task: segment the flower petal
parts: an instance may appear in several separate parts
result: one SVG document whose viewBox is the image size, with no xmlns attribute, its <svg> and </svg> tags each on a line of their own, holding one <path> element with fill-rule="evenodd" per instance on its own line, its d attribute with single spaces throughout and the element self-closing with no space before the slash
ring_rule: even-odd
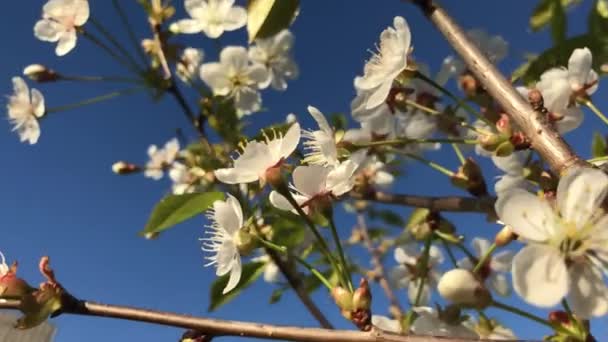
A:
<svg viewBox="0 0 608 342">
<path fill-rule="evenodd" d="M 224 168 L 222 169 L 218 169 L 214 171 L 216 177 L 220 182 L 228 184 L 239 184 L 250 183 L 258 180 L 260 176 L 256 173 L 252 172 L 247 172 L 241 169 L 231 168 Z"/>
<path fill-rule="evenodd" d="M 292 175 L 295 188 L 301 193 L 309 197 L 313 197 L 324 192 L 326 187 L 326 180 L 330 171 L 330 169 L 317 165 L 310 165 L 306 166 L 297 166 Z"/>
<path fill-rule="evenodd" d="M 57 22 L 50 20 L 46 19 L 42 19 L 37 22 L 34 27 L 34 34 L 36 38 L 43 41 L 54 42 L 58 41 L 62 33 L 61 30 L 61 26 Z"/>
<path fill-rule="evenodd" d="M 329 124 L 323 113 L 317 109 L 318 108 L 311 106 L 307 106 L 308 111 L 317 123 L 319 127 L 322 131 L 333 135 L 333 130 Z"/>
<path fill-rule="evenodd" d="M 354 184 L 354 180 L 353 175 L 359 166 L 354 162 L 350 160 L 346 160 L 328 173 L 327 176 L 326 186 L 329 191 L 335 196 L 340 196 L 348 192 L 353 188 Z"/>
<path fill-rule="evenodd" d="M 213 204 L 213 214 L 215 222 L 231 236 L 239 230 L 243 223 L 242 210 L 239 202 L 231 195 L 229 193 L 226 201 L 215 201 Z"/>
<path fill-rule="evenodd" d="M 514 257 L 512 269 L 514 289 L 524 300 L 534 305 L 542 307 L 550 307 L 559 303 L 568 292 L 569 286 L 568 272 L 564 260 L 556 249 L 548 246 L 531 244 L 525 247 Z"/>
<path fill-rule="evenodd" d="M 597 271 L 587 264 L 574 264 L 570 269 L 570 276 L 571 284 L 570 291 L 568 295 L 569 303 L 576 314 L 583 319 L 589 319 L 593 317 L 603 316 L 608 310 L 608 290 L 600 272 Z"/>
<path fill-rule="evenodd" d="M 31 104 L 34 110 L 34 115 L 39 118 L 43 116 L 45 113 L 45 105 L 44 98 L 40 91 L 36 89 L 32 89 L 31 92 Z"/>
<path fill-rule="evenodd" d="M 230 31 L 236 30 L 242 27 L 246 24 L 247 20 L 247 12 L 243 7 L 237 6 L 230 9 L 224 19 L 223 25 L 225 30 Z"/>
<path fill-rule="evenodd" d="M 556 215 L 547 202 L 523 190 L 515 189 L 504 194 L 498 197 L 495 208 L 501 221 L 510 226 L 519 235 L 528 240 L 540 242 L 544 241 L 553 236 L 557 219 Z"/>
<path fill-rule="evenodd" d="M 389 319 L 388 317 L 379 315 L 372 315 L 372 324 L 376 327 L 382 330 L 395 333 L 401 333 L 402 329 L 401 325 L 398 320 Z"/>
<path fill-rule="evenodd" d="M 235 288 L 238 284 L 240 280 L 242 272 L 242 266 L 240 257 L 237 253 L 231 270 L 229 280 L 227 284 L 222 293 L 223 294 L 225 294 L 229 292 Z"/>
<path fill-rule="evenodd" d="M 579 229 L 588 224 L 592 216 L 597 213 L 608 192 L 608 176 L 602 171 L 598 169 L 579 168 L 571 171 L 560 180 L 557 189 L 557 205 L 563 218 L 570 223 L 576 224 Z"/>
<path fill-rule="evenodd" d="M 73 29 L 72 31 L 68 31 L 61 34 L 56 47 L 55 52 L 57 56 L 63 56 L 70 52 L 76 45 L 77 37 L 76 33 Z"/>
<path fill-rule="evenodd" d="M 583 88 L 587 82 L 587 79 L 591 70 L 592 62 L 592 55 L 590 50 L 586 47 L 584 48 L 578 48 L 573 51 L 569 59 L 568 64 L 568 79 L 573 89 L 576 90 Z"/>
<path fill-rule="evenodd" d="M 213 90 L 214 94 L 218 95 L 225 96 L 229 94 L 232 88 L 232 84 L 228 76 L 227 76 L 225 67 L 219 63 L 206 63 L 201 66 L 200 71 L 200 78 Z"/>
<path fill-rule="evenodd" d="M 490 242 L 486 239 L 475 237 L 472 241 L 472 245 L 475 251 L 477 256 L 480 257 L 482 256 L 489 250 L 490 246 Z"/>
</svg>

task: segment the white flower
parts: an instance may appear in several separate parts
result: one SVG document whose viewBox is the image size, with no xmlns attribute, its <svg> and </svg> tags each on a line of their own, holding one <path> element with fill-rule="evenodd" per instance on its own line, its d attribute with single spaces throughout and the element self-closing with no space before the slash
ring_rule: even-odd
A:
<svg viewBox="0 0 608 342">
<path fill-rule="evenodd" d="M 297 147 L 300 139 L 300 126 L 296 121 L 289 129 L 284 136 L 277 135 L 272 139 L 266 137 L 266 140 L 262 142 L 254 141 L 247 143 L 242 153 L 234 161 L 234 166 L 231 168 L 216 169 L 215 174 L 219 181 L 229 184 L 249 183 L 257 181 L 265 181 L 266 177 L 265 174 L 268 169 L 279 166 L 283 161 L 289 157 Z"/>
<path fill-rule="evenodd" d="M 506 57 L 508 50 L 508 43 L 500 36 L 491 36 L 483 30 L 479 29 L 474 29 L 467 32 L 467 34 L 470 38 L 478 47 L 488 58 L 492 63 L 496 64 Z"/>
<path fill-rule="evenodd" d="M 219 63 L 216 62 L 203 64 L 200 69 L 200 77 L 213 91 L 215 95 L 228 96 L 234 99 L 234 104 L 239 115 L 247 115 L 260 110 L 261 106 L 261 97 L 258 90 L 268 86 L 267 70 L 263 65 L 257 64 L 251 64 L 248 59 L 247 51 L 244 47 L 236 46 L 228 46 L 221 50 Z"/>
<path fill-rule="evenodd" d="M 294 43 L 294 36 L 289 30 L 284 30 L 269 38 L 256 40 L 254 45 L 249 48 L 249 58 L 255 63 L 263 64 L 268 70 L 268 80 L 274 89 L 281 91 L 287 89 L 287 79 L 294 79 L 298 77 L 299 71 L 298 67 L 290 53 Z"/>
<path fill-rule="evenodd" d="M 391 319 L 385 316 L 377 315 L 372 315 L 371 321 L 374 326 L 384 331 L 391 332 L 397 334 L 401 334 L 403 329 L 399 321 L 397 320 Z"/>
<path fill-rule="evenodd" d="M 202 169 L 198 167 L 188 167 L 180 162 L 176 162 L 171 165 L 171 169 L 169 171 L 169 176 L 173 183 L 172 186 L 172 193 L 177 195 L 196 192 L 204 188 L 198 183 L 205 175 L 206 172 Z"/>
<path fill-rule="evenodd" d="M 180 148 L 178 140 L 174 138 L 166 143 L 164 147 L 160 149 L 155 145 L 150 145 L 147 152 L 149 157 L 149 161 L 146 164 L 144 176 L 156 180 L 163 178 L 164 170 L 167 168 L 174 162 L 178 155 Z"/>
<path fill-rule="evenodd" d="M 512 271 L 514 290 L 526 301 L 539 307 L 549 307 L 557 305 L 566 295 L 574 312 L 583 319 L 604 315 L 608 310 L 608 292 L 602 273 L 608 264 L 608 217 L 601 208 L 603 202 L 608 192 L 608 176 L 599 170 L 581 168 L 571 171 L 559 181 L 554 207 L 548 201 L 521 190 L 515 190 L 498 197 L 495 207 L 501 221 L 510 226 L 527 244 L 513 259 Z"/>
<path fill-rule="evenodd" d="M 230 272 L 229 280 L 223 291 L 224 295 L 236 287 L 241 277 L 242 267 L 238 246 L 240 241 L 239 233 L 244 223 L 242 209 L 240 204 L 236 198 L 227 193 L 227 201 L 215 201 L 207 216 L 211 221 L 211 225 L 207 226 L 210 230 L 205 232 L 211 236 L 201 239 L 203 241 L 203 251 L 213 254 L 205 258 L 211 261 L 204 266 L 216 265 L 216 276 L 222 276 Z"/>
<path fill-rule="evenodd" d="M 365 178 L 367 183 L 380 187 L 389 187 L 394 181 L 394 176 L 386 170 L 386 164 L 378 159 L 376 155 L 367 156 L 367 151 L 363 150 L 360 150 L 351 154 L 351 160 L 355 161 L 359 166 L 357 174 Z"/>
<path fill-rule="evenodd" d="M 299 166 L 293 171 L 293 185 L 290 187 L 296 192 L 292 194 L 294 198 L 307 212 L 310 204 L 316 199 L 328 196 L 331 197 L 338 197 L 350 191 L 354 185 L 354 180 L 353 175 L 356 170 L 358 165 L 351 160 L 347 160 L 335 167 L 324 167 L 319 165 Z M 270 195 L 270 202 L 277 208 L 283 210 L 294 210 L 294 208 L 284 196 L 273 190 Z"/>
<path fill-rule="evenodd" d="M 478 297 L 483 286 L 472 271 L 456 268 L 444 273 L 437 284 L 437 288 L 440 295 L 445 299 L 456 304 L 473 306 L 477 304 L 479 300 L 486 300 Z"/>
<path fill-rule="evenodd" d="M 500 178 L 495 185 L 495 192 L 499 194 L 516 188 L 520 188 L 526 190 L 531 188 L 530 183 L 526 180 L 524 172 L 525 172 L 525 164 L 530 154 L 524 151 L 518 151 L 520 152 L 515 152 L 508 156 L 504 157 L 492 156 L 492 160 L 497 167 L 506 173 L 498 178 Z"/>
<path fill-rule="evenodd" d="M 9 272 L 10 269 L 6 262 L 6 260 L 4 255 L 0 250 L 0 277 L 4 276 L 5 275 Z"/>
<path fill-rule="evenodd" d="M 510 293 L 510 289 L 507 278 L 505 274 L 511 270 L 512 260 L 514 255 L 513 251 L 504 250 L 492 255 L 481 268 L 478 274 L 496 293 L 502 296 L 508 296 Z M 484 256 L 490 247 L 490 242 L 485 239 L 476 237 L 472 241 L 472 245 L 478 258 Z M 469 258 L 464 258 L 458 261 L 458 266 L 463 269 L 472 270 L 475 266 Z"/>
<path fill-rule="evenodd" d="M 42 19 L 37 22 L 34 27 L 34 33 L 37 38 L 43 41 L 53 42 L 57 42 L 57 46 L 55 52 L 58 56 L 62 56 L 68 53 L 76 46 L 77 36 L 76 28 L 85 24 L 89 17 L 89 5 L 87 0 L 49 0 L 43 7 Z"/>
<path fill-rule="evenodd" d="M 182 19 L 170 26 L 170 30 L 175 33 L 182 33 L 191 34 L 203 32 L 210 38 L 218 38 L 226 31 L 231 31 L 236 30 L 244 26 L 247 20 L 247 11 L 242 7 L 238 6 L 234 6 L 234 0 L 185 0 L 185 9 L 192 19 Z"/>
<path fill-rule="evenodd" d="M 394 80 L 407 66 L 407 57 L 410 49 L 411 39 L 411 33 L 408 25 L 404 17 L 396 16 L 393 21 L 394 27 L 390 27 L 384 30 L 380 37 L 380 43 L 377 54 L 374 54 L 369 61 L 365 64 L 363 76 L 355 79 L 355 87 L 360 90 L 369 91 L 370 95 L 366 101 L 366 108 L 370 109 L 378 106 L 385 101 L 390 91 Z"/>
<path fill-rule="evenodd" d="M 265 282 L 270 283 L 278 283 L 281 279 L 281 273 L 277 265 L 272 260 L 269 255 L 265 254 L 263 255 L 252 259 L 253 262 L 260 262 L 264 263 L 264 269 L 263 278 Z"/>
<path fill-rule="evenodd" d="M 8 342 L 52 342 L 56 331 L 55 327 L 47 322 L 45 322 L 33 328 L 24 330 L 15 328 L 15 324 L 17 321 L 17 317 L 7 313 L 0 313 L 0 340 Z"/>
<path fill-rule="evenodd" d="M 203 60 L 204 56 L 203 50 L 189 47 L 183 51 L 180 59 L 177 64 L 176 69 L 176 74 L 183 82 L 187 83 L 191 82 Z"/>
<path fill-rule="evenodd" d="M 418 315 L 418 316 L 410 328 L 415 335 L 441 337 L 453 337 L 462 338 L 477 339 L 477 334 L 459 322 L 449 323 L 440 318 L 438 313 L 435 309 L 428 307 L 414 307 L 413 309 Z"/>
<path fill-rule="evenodd" d="M 417 265 L 422 257 L 422 250 L 417 248 L 416 244 L 409 244 L 402 247 L 395 248 L 394 257 L 399 265 L 392 269 L 390 276 L 391 280 L 397 288 L 408 288 L 408 296 L 410 303 L 415 303 L 418 296 L 418 290 L 424 275 L 418 273 Z M 443 255 L 439 249 L 435 246 L 431 246 L 429 252 L 429 258 L 427 264 L 428 268 L 427 279 L 425 279 L 420 296 L 419 305 L 430 302 L 430 289 L 435 287 L 440 277 L 440 273 L 437 268 L 443 261 Z"/>
<path fill-rule="evenodd" d="M 338 155 L 334 131 L 326 119 L 323 113 L 313 106 L 308 106 L 308 110 L 319 126 L 319 130 L 311 131 L 303 130 L 302 134 L 307 141 L 304 142 L 304 146 L 308 150 L 305 154 L 305 161 L 309 164 L 313 165 L 332 166 L 339 164 Z"/>
<path fill-rule="evenodd" d="M 40 128 L 38 120 L 45 114 L 45 104 L 43 95 L 36 89 L 29 89 L 24 80 L 20 77 L 12 77 L 13 89 L 13 93 L 9 98 L 7 108 L 9 120 L 14 127 L 13 129 L 18 132 L 22 142 L 27 141 L 31 144 L 35 144 L 38 140 L 40 135 Z"/>
</svg>

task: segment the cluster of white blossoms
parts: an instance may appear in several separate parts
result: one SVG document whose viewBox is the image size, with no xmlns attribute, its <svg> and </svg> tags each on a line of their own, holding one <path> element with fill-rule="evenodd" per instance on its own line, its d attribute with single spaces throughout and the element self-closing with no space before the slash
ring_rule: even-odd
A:
<svg viewBox="0 0 608 342">
<path fill-rule="evenodd" d="M 13 94 L 9 97 L 7 107 L 8 117 L 10 122 L 18 133 L 22 142 L 26 141 L 34 145 L 38 140 L 40 136 L 40 129 L 39 120 L 45 113 L 45 104 L 43 95 L 36 89 L 30 89 L 22 78 L 18 77 L 13 77 Z"/>
<path fill-rule="evenodd" d="M 76 46 L 77 38 L 77 30 L 87 22 L 90 14 L 89 9 L 89 5 L 87 0 L 49 0 L 43 7 L 42 19 L 37 22 L 34 28 L 34 33 L 37 38 L 43 41 L 56 42 L 57 46 L 55 51 L 58 56 L 62 56 L 67 54 Z"/>
</svg>

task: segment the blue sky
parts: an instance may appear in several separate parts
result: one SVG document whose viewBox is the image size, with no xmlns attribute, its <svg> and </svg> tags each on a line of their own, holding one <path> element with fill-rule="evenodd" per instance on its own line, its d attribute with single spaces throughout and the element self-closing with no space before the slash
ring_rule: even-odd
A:
<svg viewBox="0 0 608 342">
<path fill-rule="evenodd" d="M 188 136 L 194 135 L 172 98 L 166 97 L 156 104 L 144 93 L 70 111 L 51 114 L 42 123 L 42 136 L 36 146 L 21 144 L 5 119 L 0 125 L 0 154 L 5 159 L 0 185 L 1 231 L 0 248 L 10 260 L 20 260 L 20 274 L 35 284 L 39 281 L 36 264 L 40 256 L 49 254 L 59 279 L 78 297 L 110 303 L 139 306 L 213 317 L 283 324 L 315 326 L 315 322 L 290 293 L 278 304 L 269 305 L 268 300 L 273 288 L 260 281 L 240 297 L 217 312 L 207 313 L 209 287 L 214 278 L 213 269 L 204 269 L 198 238 L 202 235 L 203 221 L 197 218 L 150 242 L 136 235 L 144 225 L 151 208 L 168 190 L 168 181 L 155 182 L 140 176 L 118 177 L 109 170 L 113 162 L 123 159 L 144 163 L 148 144 L 161 144 L 173 137 L 177 128 L 182 127 Z M 381 31 L 398 15 L 404 16 L 411 26 L 416 58 L 431 65 L 433 71 L 451 50 L 440 35 L 413 6 L 399 0 L 369 1 L 305 1 L 293 29 L 296 36 L 295 55 L 301 70 L 301 78 L 291 83 L 286 93 L 264 92 L 264 106 L 269 110 L 251 117 L 251 132 L 272 122 L 282 121 L 287 113 L 296 113 L 304 127 L 313 127 L 305 107 L 311 104 L 326 112 L 347 112 L 354 93 L 351 79 L 359 74 Z M 61 72 L 83 75 L 119 75 L 125 71 L 82 38 L 73 52 L 62 58 L 55 57 L 53 45 L 38 41 L 33 37 L 32 28 L 41 13 L 42 0 L 12 1 L 0 25 L 0 41 L 5 42 L 0 67 L 1 93 L 11 93 L 10 78 L 19 74 L 26 64 L 41 63 Z M 509 57 L 501 66 L 504 70 L 513 70 L 525 52 L 542 50 L 551 45 L 548 32 L 531 33 L 527 27 L 528 16 L 533 6 L 532 2 L 469 1 L 447 4 L 448 10 L 467 28 L 484 28 L 492 34 L 501 34 L 511 45 Z M 103 319 L 63 316 L 53 322 L 59 327 L 57 342 L 96 341 L 175 341 L 183 332 L 177 329 Z M 62 84 L 34 85 L 45 94 L 48 107 L 58 106 L 125 87 L 111 84 Z M 426 169 L 418 167 L 409 169 L 395 191 L 435 195 L 460 193 L 447 187 L 447 179 Z M 466 234 L 488 236 L 497 228 L 476 215 L 450 215 Z M 108 1 L 91 1 L 92 16 L 128 41 Z M 596 118 L 588 117 L 583 127 L 567 138 L 583 156 L 588 156 L 590 132 L 604 129 Z M 149 35 L 146 20 L 135 1 L 123 1 L 139 36 Z M 314 296 L 337 327 L 352 328 L 340 316 L 324 292 Z M 518 337 L 533 337 L 546 332 L 534 325 L 501 315 L 507 323 L 517 322 Z M 207 62 L 218 58 L 214 46 L 202 36 L 187 37 L 184 42 L 205 49 Z M 588 4 L 573 13 L 569 34 L 584 32 Z M 246 31 L 240 30 L 222 36 L 222 43 L 246 44 Z M 456 159 L 447 151 L 430 156 L 445 165 L 456 166 Z M 386 306 L 381 292 L 376 292 L 375 306 L 382 315 Z M 353 218 L 344 218 L 340 224 L 347 235 L 353 223 Z M 176 1 L 179 17 L 183 16 L 182 1 Z M 512 299 L 512 304 L 528 309 L 520 300 Z M 191 91 L 186 97 L 194 104 L 195 96 Z M 357 258 L 365 263 L 368 256 L 361 254 Z M 601 83 L 597 98 L 604 93 Z"/>
</svg>

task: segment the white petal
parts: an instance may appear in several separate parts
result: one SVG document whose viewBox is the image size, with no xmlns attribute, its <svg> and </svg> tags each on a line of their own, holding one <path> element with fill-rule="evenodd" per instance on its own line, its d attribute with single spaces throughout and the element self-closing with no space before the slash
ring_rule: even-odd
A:
<svg viewBox="0 0 608 342">
<path fill-rule="evenodd" d="M 201 24 L 198 20 L 188 19 L 183 19 L 171 24 L 170 29 L 172 32 L 176 33 L 193 34 L 201 32 L 203 30 L 203 26 Z"/>
<path fill-rule="evenodd" d="M 229 280 L 227 284 L 222 293 L 225 294 L 232 290 L 233 289 L 237 286 L 240 280 L 242 271 L 242 266 L 240 258 L 241 257 L 237 254 L 232 268 L 230 272 L 230 275 Z"/>
<path fill-rule="evenodd" d="M 358 168 L 357 164 L 350 160 L 346 160 L 338 166 L 329 172 L 326 183 L 327 189 L 331 191 L 334 196 L 340 196 L 351 190 L 354 186 L 354 182 L 353 175 Z"/>
<path fill-rule="evenodd" d="M 225 68 L 222 64 L 218 63 L 206 63 L 201 66 L 200 71 L 200 77 L 213 91 L 217 95 L 225 96 L 229 94 L 232 88 L 232 84 Z"/>
<path fill-rule="evenodd" d="M 231 168 L 224 168 L 222 169 L 218 169 L 214 171 L 216 177 L 220 182 L 228 184 L 238 184 L 249 183 L 259 180 L 259 175 L 254 172 L 247 172 L 241 169 Z"/>
<path fill-rule="evenodd" d="M 510 287 L 507 278 L 504 274 L 493 274 L 489 279 L 490 285 L 494 290 L 495 292 L 501 296 L 505 297 L 510 295 Z"/>
<path fill-rule="evenodd" d="M 417 246 L 414 244 L 407 244 L 406 246 L 400 247 L 395 248 L 394 253 L 394 258 L 398 264 L 408 264 L 412 265 L 416 264 L 419 253 Z"/>
<path fill-rule="evenodd" d="M 311 115 L 317 123 L 320 129 L 321 130 L 327 133 L 329 133 L 333 134 L 333 130 L 329 124 L 323 113 L 317 109 L 318 108 L 312 106 L 308 106 L 308 110 Z"/>
<path fill-rule="evenodd" d="M 575 90 L 580 89 L 587 83 L 587 79 L 592 65 L 592 55 L 590 50 L 586 47 L 584 48 L 579 48 L 574 50 L 571 55 L 568 62 L 568 69 L 569 73 L 568 78 L 571 85 Z"/>
<path fill-rule="evenodd" d="M 367 100 L 365 108 L 367 109 L 371 109 L 375 108 L 385 102 L 392 86 L 393 81 L 392 79 L 384 82 L 377 88 L 373 90 Z"/>
<path fill-rule="evenodd" d="M 510 226 L 519 235 L 526 239 L 534 241 L 542 242 L 552 237 L 556 228 L 557 220 L 556 216 L 553 210 L 546 201 L 542 200 L 526 191 L 516 189 L 498 197 L 495 208 L 501 221 Z"/>
<path fill-rule="evenodd" d="M 295 188 L 301 193 L 310 197 L 312 197 L 325 191 L 326 180 L 330 169 L 319 165 L 312 165 L 308 166 L 298 166 L 293 172 L 293 179 Z"/>
<path fill-rule="evenodd" d="M 568 272 L 564 260 L 556 249 L 548 246 L 538 245 L 531 244 L 525 247 L 514 257 L 512 270 L 513 278 L 513 285 L 516 292 L 526 301 L 534 305 L 542 307 L 550 307 L 559 303 L 568 292 L 569 285 Z"/>
<path fill-rule="evenodd" d="M 264 89 L 268 87 L 272 79 L 269 75 L 270 73 L 268 69 L 262 64 L 257 63 L 250 66 L 247 71 L 247 75 L 249 78 L 255 85 L 259 89 Z"/>
<path fill-rule="evenodd" d="M 29 103 L 30 99 L 29 88 L 23 78 L 19 77 L 14 77 L 10 80 L 12 81 L 13 89 L 13 96 L 21 102 L 25 102 Z"/>
<path fill-rule="evenodd" d="M 490 265 L 492 270 L 498 272 L 509 272 L 511 268 L 513 258 L 516 252 L 509 250 L 504 250 L 506 251 L 501 251 L 497 253 L 492 256 Z"/>
<path fill-rule="evenodd" d="M 388 317 L 377 315 L 372 315 L 371 321 L 372 320 L 373 325 L 382 330 L 395 333 L 400 333 L 402 330 L 401 325 L 398 320 L 393 320 L 388 318 Z"/>
<path fill-rule="evenodd" d="M 262 99 L 260 93 L 256 89 L 249 87 L 240 87 L 234 94 L 234 104 L 238 114 L 241 115 L 248 115 L 252 113 L 258 112 L 261 108 Z"/>
<path fill-rule="evenodd" d="M 301 137 L 301 129 L 299 123 L 296 122 L 291 126 L 282 139 L 282 142 L 280 147 L 279 154 L 281 158 L 286 158 L 290 156 L 294 151 L 296 149 Z"/>
<path fill-rule="evenodd" d="M 541 75 L 541 79 L 535 87 L 542 92 L 545 107 L 551 111 L 556 111 L 560 112 L 565 109 L 568 105 L 572 91 L 570 84 L 567 79 L 568 75 L 567 70 L 560 68 L 555 68 L 547 71 Z"/>
<path fill-rule="evenodd" d="M 472 245 L 474 249 L 477 256 L 480 257 L 482 256 L 489 250 L 490 246 L 490 242 L 486 239 L 475 237 L 472 241 Z"/>
<path fill-rule="evenodd" d="M 291 211 L 295 209 L 284 196 L 273 190 L 270 194 L 269 196 L 269 200 L 272 205 L 276 208 L 281 210 L 290 211 Z"/>
<path fill-rule="evenodd" d="M 43 95 L 36 89 L 32 89 L 31 92 L 31 103 L 34 110 L 34 115 L 39 118 L 43 116 L 45 113 L 45 104 Z"/>
<path fill-rule="evenodd" d="M 74 25 L 77 26 L 81 26 L 85 24 L 88 19 L 90 15 L 90 11 L 89 4 L 87 0 L 77 0 L 75 5 L 74 12 L 75 10 Z"/>
<path fill-rule="evenodd" d="M 217 276 L 222 276 L 230 272 L 234 265 L 235 258 L 239 258 L 238 250 L 233 240 L 229 239 L 225 239 L 220 246 L 215 257 L 217 266 L 216 273 Z"/>
<path fill-rule="evenodd" d="M 42 19 L 37 22 L 34 27 L 34 33 L 35 37 L 43 41 L 54 42 L 58 41 L 62 33 L 61 30 L 61 26 L 57 22 L 45 19 Z"/>
<path fill-rule="evenodd" d="M 559 133 L 563 134 L 571 131 L 577 128 L 582 124 L 584 117 L 584 113 L 580 108 L 576 106 L 572 106 L 565 109 L 559 112 L 563 117 L 558 121 L 556 121 L 556 125 Z"/>
<path fill-rule="evenodd" d="M 224 19 L 223 25 L 225 30 L 230 31 L 236 30 L 242 27 L 246 24 L 247 20 L 247 11 L 241 7 L 238 6 L 231 8 Z"/>
<path fill-rule="evenodd" d="M 608 310 L 608 290 L 600 272 L 596 271 L 586 264 L 574 264 L 570 269 L 570 278 L 571 282 L 570 291 L 568 298 L 573 311 L 582 319 L 589 319 L 593 317 L 603 316 Z"/>
<path fill-rule="evenodd" d="M 597 169 L 579 168 L 571 171 L 560 180 L 557 189 L 557 204 L 563 218 L 570 223 L 576 224 L 579 229 L 586 225 L 589 221 L 592 215 L 596 214 L 602 203 L 608 193 L 608 175 Z"/>
<path fill-rule="evenodd" d="M 420 282 L 422 281 L 422 277 L 408 283 L 408 299 L 413 306 L 416 302 L 416 299 L 419 298 L 418 305 L 425 305 L 429 303 L 431 294 L 430 289 L 426 280 L 422 287 L 420 296 L 418 295 L 420 288 Z"/>
<path fill-rule="evenodd" d="M 70 52 L 76 45 L 77 37 L 75 31 L 68 31 L 61 34 L 59 38 L 55 52 L 57 56 L 63 56 Z"/>
</svg>

